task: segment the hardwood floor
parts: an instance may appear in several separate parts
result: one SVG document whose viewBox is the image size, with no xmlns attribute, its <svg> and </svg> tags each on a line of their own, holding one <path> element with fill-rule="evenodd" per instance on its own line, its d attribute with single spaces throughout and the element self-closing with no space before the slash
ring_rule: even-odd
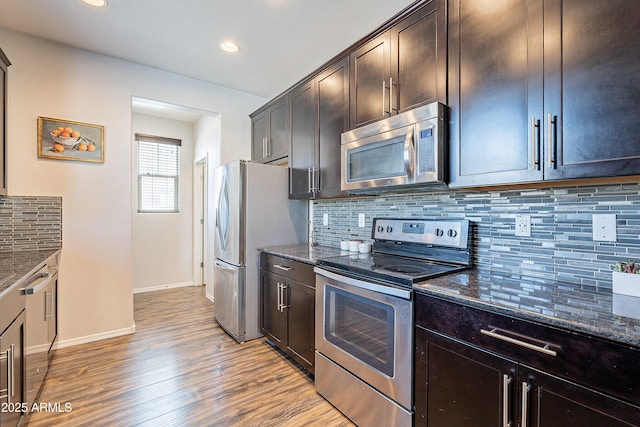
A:
<svg viewBox="0 0 640 427">
<path fill-rule="evenodd" d="M 150 292 L 134 295 L 134 312 L 137 329 L 135 334 L 57 350 L 38 401 L 54 409 L 59 402 L 59 411 L 32 412 L 25 420 L 25 425 L 32 426 L 291 426 L 315 425 L 327 427 L 354 425 L 315 391 L 313 381 L 284 355 L 260 339 L 238 344 L 217 325 L 213 318 L 213 304 L 204 297 L 204 287 L 187 287 Z M 71 410 L 65 413 L 65 404 L 71 404 Z"/>
</svg>

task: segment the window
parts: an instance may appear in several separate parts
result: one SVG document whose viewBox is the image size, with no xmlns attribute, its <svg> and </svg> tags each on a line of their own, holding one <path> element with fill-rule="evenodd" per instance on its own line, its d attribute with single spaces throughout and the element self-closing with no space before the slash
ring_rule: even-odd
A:
<svg viewBox="0 0 640 427">
<path fill-rule="evenodd" d="M 179 195 L 180 153 L 181 140 L 140 134 L 135 134 L 137 144 L 138 212 L 179 212 Z"/>
</svg>

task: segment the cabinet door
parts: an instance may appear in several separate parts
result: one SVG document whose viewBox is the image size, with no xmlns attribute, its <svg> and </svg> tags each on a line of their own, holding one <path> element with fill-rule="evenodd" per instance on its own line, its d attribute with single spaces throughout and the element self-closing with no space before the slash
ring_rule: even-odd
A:
<svg viewBox="0 0 640 427">
<path fill-rule="evenodd" d="M 346 57 L 319 75 L 317 79 L 318 119 L 319 132 L 318 137 L 319 172 L 317 176 L 319 180 L 317 186 L 319 190 L 315 197 L 337 197 L 345 194 L 341 190 L 341 134 L 348 130 L 349 122 L 349 63 Z"/>
<path fill-rule="evenodd" d="M 279 308 L 282 301 L 282 285 L 284 282 L 284 278 L 274 274 L 261 270 L 260 281 L 260 289 L 261 295 L 260 312 L 261 330 L 270 340 L 280 347 L 286 347 L 286 319 L 284 311 Z"/>
<path fill-rule="evenodd" d="M 517 372 L 517 363 L 431 332 L 418 326 L 415 331 L 416 347 L 416 369 L 415 384 L 416 426 L 491 426 L 506 425 L 505 420 L 515 425 L 517 406 L 513 387 Z"/>
<path fill-rule="evenodd" d="M 25 313 L 23 310 L 21 313 L 4 332 L 0 336 L 0 405 L 3 405 L 0 414 L 0 426 L 17 426 L 23 414 L 20 410 L 22 402 L 26 402 L 26 397 L 24 393 L 25 369 L 24 361 L 25 317 Z M 16 406 L 10 406 L 11 402 Z M 14 411 L 17 407 L 19 412 Z"/>
<path fill-rule="evenodd" d="M 315 346 L 315 323 L 314 319 L 315 315 L 315 288 L 298 282 L 291 281 L 287 283 L 287 298 L 286 302 L 288 314 L 288 348 L 301 358 L 300 362 L 308 368 L 313 366 Z"/>
<path fill-rule="evenodd" d="M 389 108 L 389 89 L 388 85 L 390 76 L 390 35 L 387 31 L 369 41 L 351 53 L 350 58 L 351 82 L 350 86 L 351 90 L 350 99 L 351 128 L 364 125 L 390 115 Z"/>
<path fill-rule="evenodd" d="M 268 136 L 268 115 L 266 111 L 252 118 L 252 160 L 257 161 L 264 161 L 266 158 L 266 139 Z"/>
<path fill-rule="evenodd" d="M 485 185 L 543 180 L 540 164 L 540 130 L 539 123 L 542 119 L 542 47 L 542 3 L 537 0 L 506 0 L 497 2 L 492 0 L 457 0 L 451 2 L 450 39 L 449 51 L 450 55 L 451 172 L 450 183 L 451 187 L 462 186 Z"/>
<path fill-rule="evenodd" d="M 640 58 L 640 2 L 625 0 L 600 1 L 596 0 L 546 0 L 545 5 L 545 44 L 544 48 L 545 78 L 545 135 L 550 149 L 545 162 L 545 179 L 631 175 L 640 173 Z"/>
<path fill-rule="evenodd" d="M 317 174 L 316 155 L 317 148 L 316 144 L 317 126 L 316 118 L 317 114 L 316 99 L 313 80 L 301 86 L 292 92 L 289 97 L 291 122 L 290 123 L 290 137 L 291 143 L 289 161 L 289 171 L 290 175 L 289 186 L 289 199 L 308 199 L 313 197 L 313 182 L 312 177 Z"/>
<path fill-rule="evenodd" d="M 422 8 L 392 27 L 390 31 L 391 49 L 390 53 L 391 61 L 391 93 L 392 113 L 402 112 L 426 103 L 438 101 L 447 104 L 446 93 L 447 34 L 446 27 L 446 11 L 444 0 L 432 0 Z"/>
<path fill-rule="evenodd" d="M 284 99 L 279 102 L 269 109 L 269 125 L 268 148 L 268 157 L 270 161 L 278 160 L 287 157 L 289 148 L 287 114 L 287 110 L 285 101 Z"/>
<path fill-rule="evenodd" d="M 522 408 L 526 413 L 521 414 L 522 425 L 537 427 L 562 427 L 569 426 L 592 427 L 627 427 L 640 425 L 640 408 L 567 381 L 543 373 L 538 371 L 522 367 L 520 371 L 522 380 L 517 386 L 521 391 L 521 399 L 526 400 Z"/>
<path fill-rule="evenodd" d="M 0 196 L 7 194 L 6 169 L 6 120 L 7 98 L 7 68 L 10 64 L 4 53 L 0 49 Z"/>
</svg>

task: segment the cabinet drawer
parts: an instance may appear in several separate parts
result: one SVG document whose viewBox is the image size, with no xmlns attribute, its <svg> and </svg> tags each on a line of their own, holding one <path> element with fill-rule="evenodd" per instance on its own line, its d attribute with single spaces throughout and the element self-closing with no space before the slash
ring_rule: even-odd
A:
<svg viewBox="0 0 640 427">
<path fill-rule="evenodd" d="M 283 277 L 297 281 L 311 286 L 315 286 L 315 274 L 313 270 L 313 265 L 304 263 L 287 258 L 262 252 L 260 265 L 263 270 L 269 271 L 277 274 Z"/>
<path fill-rule="evenodd" d="M 640 357 L 639 349 L 582 334 L 476 308 L 417 293 L 415 311 L 417 325 L 427 329 L 471 344 L 521 363 L 587 386 L 636 404 L 640 404 L 640 365 L 636 364 Z"/>
</svg>

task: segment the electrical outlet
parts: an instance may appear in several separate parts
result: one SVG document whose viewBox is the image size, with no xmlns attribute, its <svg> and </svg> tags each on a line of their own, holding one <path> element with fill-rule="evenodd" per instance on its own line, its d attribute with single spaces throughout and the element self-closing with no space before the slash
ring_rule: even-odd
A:
<svg viewBox="0 0 640 427">
<path fill-rule="evenodd" d="M 358 213 L 358 227 L 365 227 L 365 215 L 364 213 L 360 213 L 359 215 Z"/>
<path fill-rule="evenodd" d="M 594 214 L 592 217 L 592 232 L 594 241 L 617 241 L 616 216 L 615 214 Z"/>
<path fill-rule="evenodd" d="M 323 216 L 323 226 L 328 226 L 329 224 L 329 218 L 328 213 L 324 213 Z"/>
<path fill-rule="evenodd" d="M 531 237 L 531 215 L 520 215 L 515 217 L 515 236 L 527 237 Z"/>
</svg>

